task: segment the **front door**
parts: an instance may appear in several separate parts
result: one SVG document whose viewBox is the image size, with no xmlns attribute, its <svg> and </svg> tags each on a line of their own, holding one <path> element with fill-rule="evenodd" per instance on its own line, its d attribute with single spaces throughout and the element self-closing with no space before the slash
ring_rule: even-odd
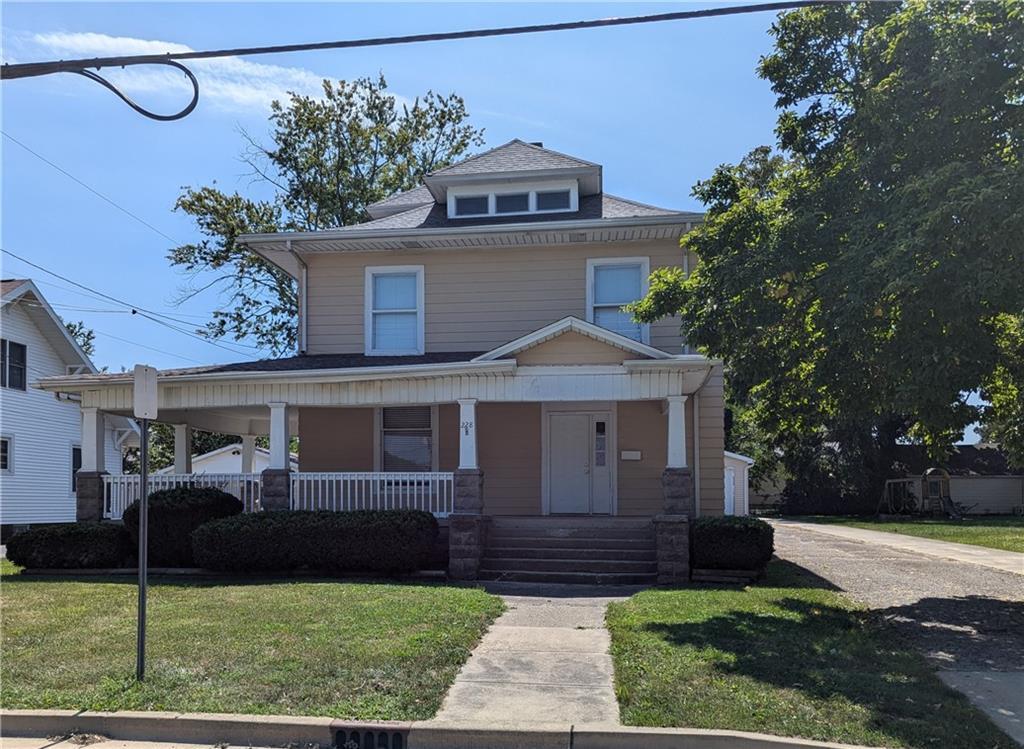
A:
<svg viewBox="0 0 1024 749">
<path fill-rule="evenodd" d="M 551 514 L 610 514 L 612 507 L 612 480 L 611 461 L 613 457 L 610 430 L 611 422 L 609 412 L 554 412 L 549 414 L 547 446 L 550 507 Z"/>
</svg>

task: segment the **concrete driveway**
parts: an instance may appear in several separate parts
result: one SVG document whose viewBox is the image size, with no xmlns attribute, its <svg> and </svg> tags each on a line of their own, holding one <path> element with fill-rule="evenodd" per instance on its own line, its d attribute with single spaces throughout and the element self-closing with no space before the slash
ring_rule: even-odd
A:
<svg viewBox="0 0 1024 749">
<path fill-rule="evenodd" d="M 1024 577 L 1015 573 L 956 559 L 953 553 L 943 556 L 891 545 L 887 539 L 856 538 L 827 532 L 813 525 L 774 521 L 776 556 L 804 568 L 882 615 L 908 644 L 920 650 L 938 668 L 940 677 L 948 684 L 964 693 L 1020 744 L 1024 745 Z"/>
</svg>

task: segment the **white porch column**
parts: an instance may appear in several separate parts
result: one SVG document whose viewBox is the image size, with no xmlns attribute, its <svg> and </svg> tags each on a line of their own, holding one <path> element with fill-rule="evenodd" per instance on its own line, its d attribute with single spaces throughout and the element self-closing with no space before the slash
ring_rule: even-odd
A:
<svg viewBox="0 0 1024 749">
<path fill-rule="evenodd" d="M 461 399 L 458 401 L 460 408 L 459 435 L 459 469 L 466 469 L 473 470 L 478 469 L 477 446 L 477 435 L 475 411 L 476 399 Z"/>
<path fill-rule="evenodd" d="M 687 396 L 667 396 L 668 411 L 667 468 L 683 468 L 687 467 L 686 451 L 685 406 Z"/>
<path fill-rule="evenodd" d="M 279 470 L 288 470 L 290 466 L 289 455 L 289 428 L 288 403 L 269 403 L 270 413 L 270 445 L 269 468 Z"/>
<path fill-rule="evenodd" d="M 82 460 L 81 471 L 101 473 L 105 471 L 105 449 L 104 441 L 105 425 L 103 412 L 96 408 L 90 407 L 81 409 L 82 426 L 81 433 L 81 454 Z"/>
<path fill-rule="evenodd" d="M 192 431 L 188 424 L 174 424 L 174 474 L 192 474 Z"/>
<path fill-rule="evenodd" d="M 255 443 L 256 439 L 254 435 L 242 435 L 241 462 L 241 473 L 245 474 L 249 474 L 253 472 L 254 457 L 255 451 Z"/>
</svg>

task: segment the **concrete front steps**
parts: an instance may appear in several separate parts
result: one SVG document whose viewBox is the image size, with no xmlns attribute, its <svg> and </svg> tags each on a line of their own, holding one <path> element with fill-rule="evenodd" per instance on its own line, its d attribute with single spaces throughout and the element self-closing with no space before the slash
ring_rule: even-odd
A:
<svg viewBox="0 0 1024 749">
<path fill-rule="evenodd" d="M 481 580 L 496 581 L 581 584 L 590 585 L 642 585 L 656 583 L 657 561 L 653 527 L 649 519 L 580 516 L 529 518 L 495 517 L 491 519 L 479 576 Z"/>
</svg>

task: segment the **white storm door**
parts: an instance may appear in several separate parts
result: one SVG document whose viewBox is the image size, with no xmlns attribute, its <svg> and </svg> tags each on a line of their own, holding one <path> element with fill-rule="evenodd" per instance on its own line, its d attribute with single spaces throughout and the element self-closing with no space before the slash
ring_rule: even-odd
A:
<svg viewBox="0 0 1024 749">
<path fill-rule="evenodd" d="M 550 513 L 588 514 L 591 510 L 590 477 L 591 440 L 590 436 L 591 416 L 585 413 L 550 413 L 548 446 Z"/>
<path fill-rule="evenodd" d="M 725 515 L 731 516 L 735 514 L 735 506 L 736 474 L 735 469 L 728 466 L 725 470 L 724 482 L 725 486 Z"/>
</svg>

